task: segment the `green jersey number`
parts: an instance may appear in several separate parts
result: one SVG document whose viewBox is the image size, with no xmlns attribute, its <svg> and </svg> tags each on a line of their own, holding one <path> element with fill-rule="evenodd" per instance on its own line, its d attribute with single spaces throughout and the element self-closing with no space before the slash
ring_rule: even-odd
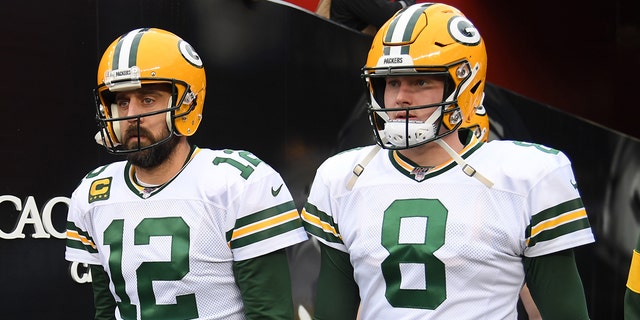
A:
<svg viewBox="0 0 640 320">
<path fill-rule="evenodd" d="M 545 153 L 557 155 L 559 152 L 559 150 L 544 146 L 539 144 L 526 142 L 514 141 L 514 144 L 519 146 L 526 147 L 533 147 Z"/>
<path fill-rule="evenodd" d="M 389 303 L 395 307 L 428 309 L 432 310 L 439 306 L 446 298 L 445 265 L 433 253 L 444 244 L 446 223 L 448 211 L 438 200 L 430 199 L 406 199 L 395 201 L 385 210 L 382 231 L 382 245 L 389 251 L 389 256 L 383 261 L 381 266 L 386 285 L 385 295 Z M 425 284 L 413 283 L 402 286 L 403 279 L 402 266 L 422 266 L 418 268 L 414 268 L 410 270 L 424 270 Z M 408 237 L 412 240 L 401 237 L 401 233 L 406 235 L 409 230 L 403 230 L 403 221 L 414 223 L 426 223 L 416 229 L 426 231 L 417 237 Z"/>
<path fill-rule="evenodd" d="M 240 170 L 240 174 L 244 179 L 248 179 L 248 178 L 253 172 L 255 167 L 261 163 L 262 161 L 254 156 L 250 152 L 244 151 L 237 151 L 226 149 L 225 148 L 224 153 L 228 154 L 237 153 L 239 157 L 248 162 L 248 164 L 244 164 L 239 161 L 238 160 L 226 157 L 216 157 L 213 161 L 213 165 L 218 165 L 222 163 L 227 163 Z"/>
<path fill-rule="evenodd" d="M 181 280 L 189 271 L 189 227 L 181 217 L 167 217 L 165 218 L 144 218 L 134 231 L 134 245 L 148 245 L 152 237 L 171 236 L 171 260 L 167 262 L 143 262 L 136 271 L 138 282 L 136 286 L 140 303 L 140 309 L 141 319 L 192 319 L 198 317 L 195 294 L 177 295 L 175 304 L 167 304 L 157 305 L 153 289 L 153 281 L 162 281 Z M 137 319 L 136 306 L 132 305 L 129 297 L 126 292 L 125 281 L 122 271 L 123 240 L 124 220 L 114 220 L 104 232 L 104 244 L 110 246 L 109 266 L 112 280 L 117 294 L 121 300 L 118 305 L 121 314 L 124 319 Z"/>
</svg>

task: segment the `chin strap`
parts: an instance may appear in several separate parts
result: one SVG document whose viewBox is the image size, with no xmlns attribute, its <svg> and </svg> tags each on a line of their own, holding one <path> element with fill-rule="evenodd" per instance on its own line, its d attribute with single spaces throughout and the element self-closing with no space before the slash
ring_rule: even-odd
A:
<svg viewBox="0 0 640 320">
<path fill-rule="evenodd" d="M 446 151 L 462 168 L 463 172 L 470 177 L 474 177 L 475 178 L 484 184 L 489 188 L 493 187 L 493 182 L 492 182 L 477 171 L 472 167 L 454 150 L 445 142 L 441 138 L 434 141 Z"/>
<path fill-rule="evenodd" d="M 489 188 L 493 187 L 493 183 L 489 179 L 485 177 L 472 167 L 456 152 L 445 142 L 441 138 L 434 141 L 440 146 L 461 166 L 464 173 L 470 177 L 474 177 Z M 377 143 L 372 149 L 352 170 L 352 175 L 346 185 L 347 190 L 351 191 L 357 180 L 364 170 L 366 165 L 369 163 L 381 148 Z"/>
<path fill-rule="evenodd" d="M 352 175 L 346 185 L 347 190 L 351 191 L 357 180 L 364 170 L 366 165 L 368 164 L 381 148 L 377 143 L 368 154 L 362 160 L 362 161 L 355 166 L 352 171 Z"/>
</svg>

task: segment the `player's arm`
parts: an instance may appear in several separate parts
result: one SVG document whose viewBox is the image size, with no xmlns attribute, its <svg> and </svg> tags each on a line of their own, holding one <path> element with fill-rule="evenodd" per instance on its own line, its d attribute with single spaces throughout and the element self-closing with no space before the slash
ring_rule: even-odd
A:
<svg viewBox="0 0 640 320">
<path fill-rule="evenodd" d="M 319 277 L 317 282 L 314 320 L 340 320 L 345 319 L 352 320 L 356 318 L 360 301 L 358 288 L 353 275 L 354 271 L 349 259 L 349 255 L 343 252 L 325 245 L 321 243 L 321 261 Z"/>
<path fill-rule="evenodd" d="M 294 318 L 294 309 L 292 299 L 291 281 L 288 262 L 285 249 L 282 249 L 251 259 L 233 262 L 233 269 L 237 284 L 241 292 L 247 319 L 284 319 L 289 320 Z"/>
<path fill-rule="evenodd" d="M 95 315 L 94 319 L 99 320 L 115 320 L 115 314 L 116 302 L 109 288 L 109 277 L 107 273 L 101 265 L 92 265 L 90 267 L 92 279 L 92 284 L 94 299 L 95 311 Z"/>
<path fill-rule="evenodd" d="M 542 319 L 539 311 L 532 298 L 527 285 L 526 282 L 520 292 L 520 300 L 527 314 L 529 320 L 538 320 Z"/>
<path fill-rule="evenodd" d="M 638 242 L 632 256 L 631 266 L 630 266 L 624 299 L 624 315 L 625 319 L 640 319 L 640 236 Z"/>
<path fill-rule="evenodd" d="M 542 256 L 530 258 L 524 257 L 525 279 L 532 297 L 544 320 L 569 319 L 581 320 L 589 318 L 584 289 L 576 265 L 573 250 L 570 249 Z"/>
</svg>

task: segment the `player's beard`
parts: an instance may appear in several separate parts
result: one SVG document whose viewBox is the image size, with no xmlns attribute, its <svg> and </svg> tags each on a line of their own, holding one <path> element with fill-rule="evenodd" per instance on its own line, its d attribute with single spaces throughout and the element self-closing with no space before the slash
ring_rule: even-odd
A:
<svg viewBox="0 0 640 320">
<path fill-rule="evenodd" d="M 126 159 L 135 166 L 143 168 L 153 168 L 164 162 L 172 152 L 179 141 L 179 137 L 175 135 L 171 134 L 171 137 L 166 141 L 148 149 L 128 154 Z M 129 128 L 125 134 L 126 138 L 132 134 L 143 136 L 149 140 L 148 146 L 149 145 L 156 143 L 160 140 L 155 137 L 146 129 L 134 126 Z M 137 149 L 139 146 L 140 140 L 134 140 L 126 146 L 131 149 Z M 139 147 L 145 147 L 143 145 Z M 165 132 L 167 134 L 171 133 Z"/>
</svg>

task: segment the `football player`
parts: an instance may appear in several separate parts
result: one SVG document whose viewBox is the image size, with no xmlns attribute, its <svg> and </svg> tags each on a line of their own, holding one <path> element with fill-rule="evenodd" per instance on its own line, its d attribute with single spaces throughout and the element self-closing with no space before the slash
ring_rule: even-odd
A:
<svg viewBox="0 0 640 320">
<path fill-rule="evenodd" d="M 456 8 L 444 4 L 420 3 L 400 11 L 381 28 L 374 38 L 363 73 L 370 95 L 368 111 L 377 144 L 340 153 L 326 160 L 318 169 L 302 214 L 306 230 L 321 242 L 321 262 L 314 319 L 354 319 L 359 310 L 360 319 L 516 319 L 519 293 L 525 281 L 544 319 L 589 319 L 585 296 L 572 248 L 594 242 L 594 238 L 569 160 L 562 152 L 539 144 L 515 141 L 482 142 L 468 130 L 459 130 L 482 102 L 487 66 L 484 41 L 470 20 Z"/>
<path fill-rule="evenodd" d="M 106 50 L 98 67 L 98 85 L 95 91 L 98 122 L 101 128 L 99 139 L 110 153 L 126 155 L 126 160 L 102 166 L 87 174 L 72 195 L 68 216 L 66 260 L 90 264 L 97 319 L 293 319 L 290 275 L 285 248 L 308 239 L 292 197 L 282 178 L 274 169 L 251 153 L 243 150 L 212 150 L 191 145 L 187 138 L 196 132 L 202 119 L 206 88 L 205 70 L 201 58 L 187 42 L 170 32 L 152 27 L 132 30 L 118 38 Z"/>
</svg>

